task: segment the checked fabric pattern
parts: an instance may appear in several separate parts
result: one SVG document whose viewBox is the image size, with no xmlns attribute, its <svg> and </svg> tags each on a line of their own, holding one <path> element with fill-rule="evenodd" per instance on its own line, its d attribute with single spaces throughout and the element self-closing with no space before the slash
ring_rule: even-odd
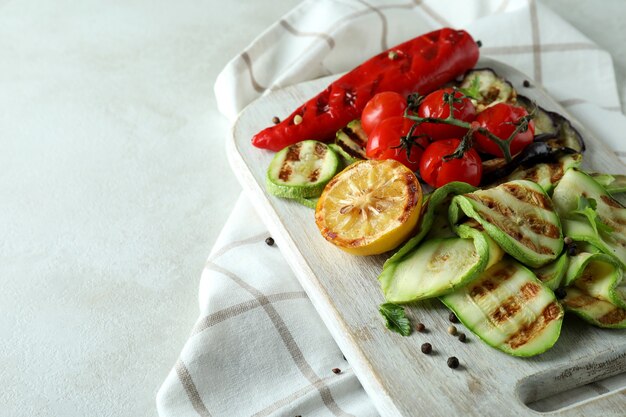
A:
<svg viewBox="0 0 626 417">
<path fill-rule="evenodd" d="M 177 361 L 156 396 L 160 416 L 351 416 L 366 417 L 378 414 L 280 253 L 280 242 L 271 247 L 265 244 L 268 233 L 243 194 L 216 243 L 201 277 L 199 295 L 200 315 Z M 626 159 L 626 144 L 616 132 L 626 130 L 626 121 L 621 110 L 610 56 L 549 10 L 532 0 L 451 1 L 307 0 L 272 26 L 229 63 L 217 79 L 215 90 L 222 113 L 232 121 L 248 103 L 268 91 L 311 79 L 348 70 L 375 53 L 420 34 L 443 26 L 464 27 L 484 43 L 480 54 L 503 61 L 523 71 L 544 87 L 621 157 Z M 331 371 L 334 367 L 342 370 L 337 375 Z"/>
</svg>

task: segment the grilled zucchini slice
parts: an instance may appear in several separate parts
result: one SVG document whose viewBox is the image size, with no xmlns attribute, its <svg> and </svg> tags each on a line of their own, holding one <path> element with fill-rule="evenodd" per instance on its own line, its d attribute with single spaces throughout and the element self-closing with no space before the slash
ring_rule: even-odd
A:
<svg viewBox="0 0 626 417">
<path fill-rule="evenodd" d="M 442 302 L 452 309 L 461 322 L 470 330 L 489 345 L 514 356 L 531 356 L 539 354 L 551 348 L 559 337 L 563 316 L 563 309 L 557 301 L 553 292 L 541 283 L 530 270 L 509 257 L 505 258 L 482 273 L 480 277 L 462 289 L 441 297 Z"/>
<path fill-rule="evenodd" d="M 593 179 L 605 188 L 607 192 L 613 195 L 626 192 L 626 175 L 612 174 L 608 174 L 590 173 L 589 175 L 593 177 Z"/>
<path fill-rule="evenodd" d="M 599 327 L 612 328 L 626 328 L 626 284 L 623 279 L 623 269 L 617 260 L 612 256 L 600 253 L 582 253 L 572 257 L 566 276 L 566 296 L 562 301 L 566 310 L 574 313 L 590 323 Z"/>
<path fill-rule="evenodd" d="M 563 240 L 559 218 L 554 210 L 550 199 L 539 184 L 524 180 L 517 180 L 505 183 L 493 188 L 457 196 L 453 198 L 449 211 L 450 220 L 451 224 L 458 224 L 465 215 L 476 220 L 482 226 L 492 239 L 498 243 L 504 251 L 526 265 L 537 268 L 549 263 L 557 258 L 563 247 Z"/>
<path fill-rule="evenodd" d="M 423 243 L 415 250 L 397 262 L 385 263 L 385 269 L 379 278 L 383 292 L 387 301 L 395 303 L 406 303 L 434 297 L 448 293 L 467 284 L 477 277 L 480 273 L 504 256 L 498 245 L 485 234 L 475 229 L 462 225 L 458 229 L 462 237 L 431 239 Z"/>
<path fill-rule="evenodd" d="M 388 263 L 393 263 L 398 261 L 409 253 L 428 235 L 431 230 L 433 223 L 437 223 L 438 230 L 442 230 L 447 222 L 447 218 L 443 220 L 439 217 L 442 213 L 447 215 L 451 197 L 458 194 L 469 193 L 477 189 L 476 188 L 464 182 L 451 182 L 437 189 L 431 194 L 427 198 L 422 206 L 418 233 L 401 247 L 393 256 L 388 259 L 383 268 L 383 274 Z"/>
<path fill-rule="evenodd" d="M 620 262 L 622 267 L 626 267 L 626 208 L 616 200 L 597 182 L 591 176 L 577 169 L 569 169 L 553 191 L 553 202 L 562 220 L 565 234 L 575 240 L 587 242 L 598 248 L 604 253 L 614 256 Z M 594 226 L 588 218 L 576 212 L 583 197 L 590 205 L 592 200 L 595 207 L 596 221 L 602 223 L 605 227 Z"/>
<path fill-rule="evenodd" d="M 279 197 L 295 199 L 311 198 L 320 196 L 325 186 L 339 170 L 339 160 L 337 155 L 323 143 L 316 141 L 308 140 L 296 143 L 281 150 L 275 155 L 268 168 L 266 179 L 266 188 L 269 193 Z"/>
<path fill-rule="evenodd" d="M 351 122 L 345 127 L 339 130 L 336 134 L 335 144 L 340 150 L 341 156 L 345 158 L 347 162 L 352 163 L 362 159 L 367 159 L 366 155 L 367 135 L 362 128 L 360 120 L 357 119 Z"/>
<path fill-rule="evenodd" d="M 540 268 L 534 269 L 533 271 L 537 278 L 545 285 L 553 291 L 561 286 L 561 284 L 565 275 L 568 270 L 569 262 L 569 258 L 566 254 L 562 254 L 557 260 Z"/>
</svg>

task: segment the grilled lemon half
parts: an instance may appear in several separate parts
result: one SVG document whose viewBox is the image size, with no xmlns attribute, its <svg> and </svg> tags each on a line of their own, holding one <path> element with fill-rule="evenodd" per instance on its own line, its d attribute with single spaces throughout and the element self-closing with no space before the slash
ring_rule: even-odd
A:
<svg viewBox="0 0 626 417">
<path fill-rule="evenodd" d="M 409 237 L 415 228 L 419 219 L 422 200 L 422 189 L 414 173 L 402 164 L 393 160 L 364 160 L 352 164 L 333 178 L 325 187 L 316 207 L 315 219 L 317 225 L 325 239 L 347 252 L 356 255 L 372 255 L 384 253 L 397 247 Z"/>
</svg>

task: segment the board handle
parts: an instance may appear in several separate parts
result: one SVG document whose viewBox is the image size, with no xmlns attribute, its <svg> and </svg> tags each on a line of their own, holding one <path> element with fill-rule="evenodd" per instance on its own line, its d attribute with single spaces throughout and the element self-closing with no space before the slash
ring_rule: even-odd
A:
<svg viewBox="0 0 626 417">
<path fill-rule="evenodd" d="M 621 403 L 622 413 L 626 404 L 626 394 L 624 390 L 626 386 L 626 344 L 616 349 L 606 351 L 594 357 L 583 358 L 579 362 L 567 364 L 556 368 L 531 375 L 519 381 L 516 388 L 516 393 L 521 402 L 532 410 L 542 412 L 553 412 L 557 415 L 567 415 L 575 409 L 578 414 L 582 408 L 593 407 L 598 397 L 614 397 L 609 401 Z M 600 384 L 603 380 L 607 384 Z M 603 400 L 602 407 L 606 405 Z"/>
</svg>

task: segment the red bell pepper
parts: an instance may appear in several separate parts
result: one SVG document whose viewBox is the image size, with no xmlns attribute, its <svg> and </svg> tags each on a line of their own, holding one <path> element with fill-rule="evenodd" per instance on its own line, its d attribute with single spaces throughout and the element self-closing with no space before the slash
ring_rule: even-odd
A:
<svg viewBox="0 0 626 417">
<path fill-rule="evenodd" d="M 385 91 L 392 91 L 407 95 L 415 91 L 425 95 L 470 69 L 477 63 L 479 52 L 478 45 L 466 31 L 444 28 L 418 37 L 403 43 L 373 57 L 332 83 L 326 89 L 297 109 L 288 117 L 278 124 L 265 129 L 254 136 L 252 142 L 254 146 L 277 151 L 287 146 L 303 140 L 313 139 L 324 141 L 332 139 L 337 131 L 351 121 L 360 117 L 362 111 L 366 104 L 375 94 Z"/>
</svg>

